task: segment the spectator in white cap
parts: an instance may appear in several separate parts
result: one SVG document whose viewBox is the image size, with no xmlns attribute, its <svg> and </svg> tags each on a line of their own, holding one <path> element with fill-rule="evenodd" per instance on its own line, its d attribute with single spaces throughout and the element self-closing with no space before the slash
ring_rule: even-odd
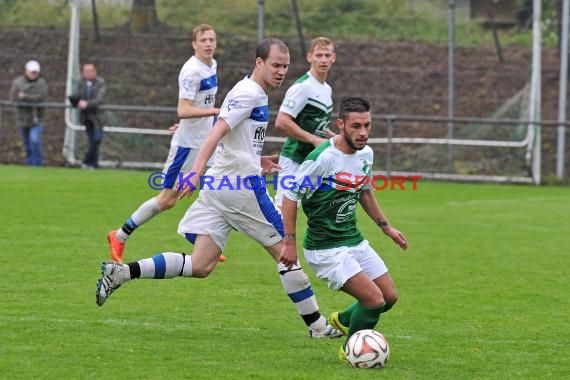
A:
<svg viewBox="0 0 570 380">
<path fill-rule="evenodd" d="M 45 112 L 45 107 L 37 106 L 46 100 L 48 93 L 48 86 L 46 80 L 40 76 L 40 64 L 34 60 L 30 60 L 25 65 L 24 74 L 16 78 L 12 83 L 10 94 L 10 99 L 16 103 L 16 123 L 22 138 L 25 151 L 27 164 L 31 166 L 43 166 L 43 161 L 42 152 L 41 135 L 43 128 L 43 119 Z"/>
</svg>

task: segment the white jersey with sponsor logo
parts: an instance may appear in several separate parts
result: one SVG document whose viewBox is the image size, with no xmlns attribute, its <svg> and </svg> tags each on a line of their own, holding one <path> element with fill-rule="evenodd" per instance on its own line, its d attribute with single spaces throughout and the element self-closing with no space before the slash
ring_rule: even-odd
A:
<svg viewBox="0 0 570 380">
<path fill-rule="evenodd" d="M 215 97 L 218 89 L 217 82 L 217 63 L 213 58 L 211 67 L 207 65 L 193 55 L 183 66 L 180 72 L 178 80 L 179 90 L 179 99 L 191 100 L 194 106 L 200 108 L 211 108 L 215 107 Z M 206 116 L 208 117 L 181 119 L 179 123 L 179 127 L 173 137 L 171 144 L 184 147 L 199 148 L 202 144 L 207 134 L 214 123 L 214 116 Z"/>
<path fill-rule="evenodd" d="M 259 84 L 247 77 L 236 84 L 224 99 L 219 116 L 229 125 L 231 131 L 221 139 L 213 166 L 205 173 L 218 178 L 225 176 L 235 178 L 238 174 L 242 178 L 253 175 L 261 175 L 260 159 L 264 142 L 265 134 L 269 119 L 268 96 Z"/>
</svg>

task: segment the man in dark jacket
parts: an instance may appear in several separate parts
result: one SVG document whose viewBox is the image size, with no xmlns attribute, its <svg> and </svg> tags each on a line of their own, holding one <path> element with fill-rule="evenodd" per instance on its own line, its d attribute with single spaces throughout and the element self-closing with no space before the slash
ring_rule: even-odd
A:
<svg viewBox="0 0 570 380">
<path fill-rule="evenodd" d="M 106 123 L 106 115 L 104 110 L 100 109 L 107 91 L 107 86 L 105 80 L 98 75 L 94 63 L 84 63 L 82 70 L 82 77 L 78 83 L 75 95 L 70 97 L 71 103 L 76 107 L 81 110 L 81 121 L 85 126 L 88 139 L 88 148 L 84 158 L 82 168 L 94 169 L 98 167 L 99 153 L 99 146 L 103 137 L 103 128 Z"/>
<path fill-rule="evenodd" d="M 41 166 L 43 163 L 42 154 L 41 135 L 43 127 L 42 120 L 45 113 L 45 107 L 37 107 L 37 104 L 45 101 L 48 93 L 48 86 L 46 80 L 40 76 L 40 66 L 38 62 L 33 60 L 26 63 L 24 74 L 16 78 L 12 83 L 10 94 L 10 99 L 20 104 L 16 108 L 16 122 L 21 134 L 26 155 L 27 164 L 33 166 Z"/>
</svg>

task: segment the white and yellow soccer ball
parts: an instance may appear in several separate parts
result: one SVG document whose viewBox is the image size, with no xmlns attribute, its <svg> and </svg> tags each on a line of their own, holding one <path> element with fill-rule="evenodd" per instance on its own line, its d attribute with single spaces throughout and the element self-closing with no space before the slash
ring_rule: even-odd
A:
<svg viewBox="0 0 570 380">
<path fill-rule="evenodd" d="M 345 349 L 348 362 L 354 367 L 359 368 L 383 368 L 386 364 L 390 354 L 390 350 L 388 342 L 382 334 L 372 329 L 358 331 L 351 336 L 348 341 Z"/>
</svg>

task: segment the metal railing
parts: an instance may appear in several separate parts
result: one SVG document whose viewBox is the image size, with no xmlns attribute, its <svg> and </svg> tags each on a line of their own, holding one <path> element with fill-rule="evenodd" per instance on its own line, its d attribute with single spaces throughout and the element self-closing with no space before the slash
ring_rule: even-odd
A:
<svg viewBox="0 0 570 380">
<path fill-rule="evenodd" d="M 540 177 L 493 175 L 468 174 L 415 172 L 396 171 L 393 166 L 393 150 L 395 145 L 409 144 L 509 148 L 528 148 L 527 159 L 530 167 L 536 167 L 537 163 L 532 164 L 532 160 L 541 156 L 533 153 L 541 147 L 535 144 L 535 135 L 540 132 L 540 127 L 557 127 L 561 125 L 559 121 L 544 121 L 533 123 L 527 120 L 478 118 L 468 117 L 456 118 L 374 114 L 373 119 L 376 126 L 384 124 L 387 128 L 386 136 L 380 137 L 373 137 L 368 140 L 369 145 L 385 145 L 385 151 L 384 168 L 374 173 L 388 175 L 419 174 L 426 178 L 458 180 L 503 182 L 540 183 Z M 500 128 L 506 126 L 528 126 L 526 135 L 520 140 L 506 140 L 414 137 L 402 136 L 395 136 L 395 132 L 399 131 L 398 124 L 405 123 L 421 123 L 428 128 L 434 125 L 446 126 L 449 122 L 456 124 L 482 124 Z M 72 121 L 72 113 L 74 109 L 67 103 L 46 102 L 34 105 L 65 110 L 65 120 L 66 126 L 65 141 L 63 145 L 63 154 L 67 162 L 72 165 L 77 165 L 81 163 L 75 156 L 75 133 L 85 130 L 85 127 Z M 176 114 L 176 107 L 153 107 L 130 105 L 103 105 L 102 109 L 109 111 L 143 112 Z M 105 126 L 103 130 L 107 133 L 115 133 L 149 135 L 161 135 L 166 136 L 170 134 L 166 125 L 162 129 L 140 128 L 124 126 Z M 104 167 L 157 168 L 163 167 L 163 162 L 121 161 L 101 160 L 100 165 Z M 0 100 L 0 132 L 2 128 L 3 107 L 12 107 L 18 105 L 26 105 L 22 103 L 14 103 L 10 101 Z M 283 143 L 286 138 L 278 136 L 266 136 L 265 141 L 275 143 Z M 271 111 L 271 116 L 275 117 L 276 113 Z M 570 126 L 570 123 L 564 123 L 565 126 Z"/>
</svg>

